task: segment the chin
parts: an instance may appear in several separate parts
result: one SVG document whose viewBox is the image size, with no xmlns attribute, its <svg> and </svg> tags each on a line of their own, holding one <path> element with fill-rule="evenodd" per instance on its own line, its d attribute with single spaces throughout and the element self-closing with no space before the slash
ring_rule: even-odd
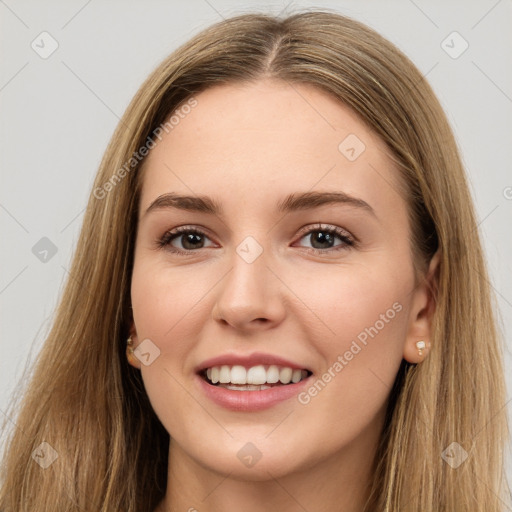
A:
<svg viewBox="0 0 512 512">
<path fill-rule="evenodd" d="M 239 460 L 236 452 L 221 461 L 208 461 L 207 466 L 209 470 L 216 472 L 235 480 L 246 481 L 261 482 L 283 477 L 298 470 L 293 463 L 291 465 L 289 458 L 282 454 L 276 454 L 272 457 L 262 455 L 261 459 L 251 466 L 245 464 Z"/>
<path fill-rule="evenodd" d="M 193 452 L 189 451 L 189 455 L 201 466 L 205 469 L 236 480 L 249 481 L 265 481 L 306 469 L 312 465 L 304 457 L 304 446 L 292 447 L 288 445 L 284 450 L 282 438 L 277 438 L 272 441 L 263 437 L 253 437 L 254 441 L 243 441 L 236 435 L 223 442 L 211 440 L 209 446 L 204 446 L 198 450 L 198 445 L 194 446 Z M 302 455 L 300 460 L 295 459 L 298 453 Z M 251 439 L 251 436 L 244 435 L 243 439 Z"/>
</svg>

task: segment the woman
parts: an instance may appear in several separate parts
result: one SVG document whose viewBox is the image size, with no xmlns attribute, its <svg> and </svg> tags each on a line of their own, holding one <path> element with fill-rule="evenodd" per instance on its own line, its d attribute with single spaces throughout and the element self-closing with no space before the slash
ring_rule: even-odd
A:
<svg viewBox="0 0 512 512">
<path fill-rule="evenodd" d="M 16 422 L 3 469 L 0 507 L 4 512 L 60 510 L 129 511 L 220 510 L 437 511 L 504 511 L 505 489 L 502 455 L 507 433 L 502 362 L 487 276 L 472 203 L 457 147 L 444 114 L 431 89 L 413 64 L 394 46 L 360 22 L 325 11 L 309 11 L 280 19 L 256 13 L 234 17 L 208 28 L 168 57 L 142 85 L 118 126 L 96 176 L 67 287 Z"/>
</svg>

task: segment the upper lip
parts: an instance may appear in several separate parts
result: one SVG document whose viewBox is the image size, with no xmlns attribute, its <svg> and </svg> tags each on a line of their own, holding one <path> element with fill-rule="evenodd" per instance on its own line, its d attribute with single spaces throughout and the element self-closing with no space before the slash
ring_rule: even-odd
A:
<svg viewBox="0 0 512 512">
<path fill-rule="evenodd" d="M 249 354 L 226 354 L 211 358 L 202 362 L 196 369 L 197 374 L 208 368 L 216 366 L 229 365 L 229 366 L 238 365 L 248 368 L 259 365 L 273 365 L 287 367 L 294 369 L 302 369 L 310 371 L 307 367 L 298 363 L 289 360 L 280 356 L 265 353 L 256 352 Z"/>
</svg>

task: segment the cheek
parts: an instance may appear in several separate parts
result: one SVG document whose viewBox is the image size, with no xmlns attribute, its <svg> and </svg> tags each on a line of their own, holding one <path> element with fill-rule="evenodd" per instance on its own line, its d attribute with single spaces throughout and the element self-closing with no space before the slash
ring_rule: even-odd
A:
<svg viewBox="0 0 512 512">
<path fill-rule="evenodd" d="M 312 276 L 310 284 L 304 286 L 300 293 L 307 298 L 307 304 L 315 314 L 315 328 L 310 330 L 309 338 L 314 341 L 314 348 L 323 364 L 319 376 L 321 382 L 304 397 L 304 402 L 320 393 L 325 393 L 325 400 L 319 400 L 317 406 L 322 402 L 326 407 L 333 403 L 343 404 L 350 409 L 366 402 L 368 413 L 375 412 L 385 400 L 393 383 L 402 359 L 408 322 L 407 305 L 412 277 L 405 271 L 400 276 L 391 264 L 387 267 L 383 258 L 383 264 L 370 267 L 359 265 L 327 271 L 323 280 L 319 274 Z"/>
<path fill-rule="evenodd" d="M 379 337 L 383 344 L 391 334 L 402 333 L 406 322 L 404 310 L 405 306 L 404 301 L 410 290 L 410 277 L 405 273 L 399 276 L 382 265 L 371 267 L 359 265 L 348 267 L 332 268 L 312 274 L 308 280 L 303 282 L 297 294 L 306 298 L 305 302 L 324 331 L 318 339 L 324 347 L 343 348 L 347 342 L 358 338 L 364 344 L 365 340 Z"/>
<path fill-rule="evenodd" d="M 179 340 L 187 339 L 188 329 L 197 326 L 196 318 L 202 307 L 202 302 L 208 289 L 212 286 L 209 282 L 207 273 L 202 273 L 199 279 L 198 274 L 185 266 L 173 268 L 159 262 L 141 261 L 135 263 L 133 272 L 131 293 L 134 318 L 140 341 L 145 337 L 154 338 L 163 348 L 171 341 L 174 349 Z"/>
<path fill-rule="evenodd" d="M 201 297 L 204 297 L 204 288 L 194 285 L 198 280 L 186 269 L 170 269 L 157 262 L 142 258 L 135 261 L 132 279 L 131 293 L 134 319 L 138 337 L 138 344 L 149 338 L 158 348 L 158 356 L 147 366 L 143 364 L 140 369 L 145 388 L 153 409 L 168 432 L 183 437 L 183 416 L 175 411 L 188 411 L 192 419 L 201 412 L 193 409 L 196 403 L 184 389 L 184 366 L 190 351 L 190 340 L 197 338 L 197 330 L 200 323 L 198 316 L 204 314 L 201 310 Z"/>
<path fill-rule="evenodd" d="M 315 341 L 315 349 L 323 366 L 314 377 L 310 385 L 298 398 L 306 422 L 311 420 L 313 429 L 324 441 L 326 452 L 353 441 L 356 437 L 383 419 L 383 413 L 402 358 L 407 322 L 407 308 L 404 302 L 408 295 L 407 276 L 403 274 L 400 280 L 390 272 L 385 273 L 383 267 L 370 271 L 367 267 L 354 267 L 332 274 L 322 288 L 308 289 L 308 303 L 322 321 L 322 335 L 310 333 Z M 321 428 L 317 423 L 320 417 L 326 422 Z"/>
</svg>

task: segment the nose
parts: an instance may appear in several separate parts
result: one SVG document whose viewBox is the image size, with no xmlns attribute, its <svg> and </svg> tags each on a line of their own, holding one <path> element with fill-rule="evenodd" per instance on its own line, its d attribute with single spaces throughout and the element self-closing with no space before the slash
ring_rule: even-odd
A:
<svg viewBox="0 0 512 512">
<path fill-rule="evenodd" d="M 264 250 L 255 260 L 245 259 L 237 253 L 233 254 L 232 267 L 216 287 L 217 291 L 215 302 L 212 312 L 213 319 L 225 325 L 229 325 L 238 330 L 258 330 L 272 328 L 282 322 L 285 316 L 286 288 L 275 269 L 271 269 L 272 263 Z"/>
</svg>

